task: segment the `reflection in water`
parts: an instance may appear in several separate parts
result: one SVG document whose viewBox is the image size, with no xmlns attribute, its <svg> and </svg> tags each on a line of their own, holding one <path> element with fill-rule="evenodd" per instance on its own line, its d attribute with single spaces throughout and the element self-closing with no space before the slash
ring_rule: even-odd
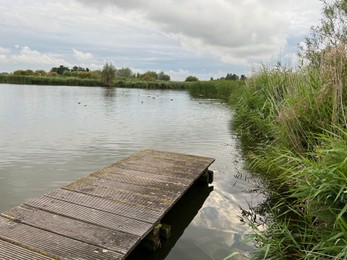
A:
<svg viewBox="0 0 347 260">
<path fill-rule="evenodd" d="M 108 88 L 104 88 L 104 94 L 105 100 L 112 100 L 110 101 L 114 100 L 114 99 L 116 95 L 116 89 L 111 87 L 106 87 Z"/>
<path fill-rule="evenodd" d="M 263 199 L 250 191 L 255 187 L 251 180 L 234 178 L 238 173 L 249 176 L 243 169 L 243 162 L 238 146 L 238 139 L 230 132 L 229 123 L 232 118 L 232 113 L 227 105 L 214 100 L 191 99 L 187 92 L 166 90 L 112 89 L 92 87 L 30 86 L 1 84 L 0 89 L 0 213 L 19 204 L 26 199 L 35 197 L 74 180 L 143 149 L 152 149 L 214 157 L 217 161 L 210 167 L 215 173 L 214 188 L 200 209 L 165 259 L 221 259 L 235 249 L 247 252 L 251 247 L 239 243 L 245 236 L 249 229 L 246 224 L 240 221 L 241 212 L 238 208 L 258 204 Z"/>
<path fill-rule="evenodd" d="M 213 189 L 213 186 L 204 185 L 200 183 L 195 183 L 188 191 L 180 200 L 167 214 L 162 220 L 161 223 L 163 223 L 171 225 L 171 237 L 166 240 L 162 240 L 161 249 L 155 252 L 150 252 L 141 244 L 127 259 L 131 260 L 140 259 L 156 260 L 165 259 L 179 238 L 180 238 L 184 231 L 194 218 Z"/>
</svg>

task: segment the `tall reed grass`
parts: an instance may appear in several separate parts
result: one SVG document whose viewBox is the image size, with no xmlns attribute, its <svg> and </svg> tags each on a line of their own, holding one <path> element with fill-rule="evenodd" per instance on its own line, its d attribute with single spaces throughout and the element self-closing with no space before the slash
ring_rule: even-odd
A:
<svg viewBox="0 0 347 260">
<path fill-rule="evenodd" d="M 104 86 L 100 79 L 79 78 L 75 77 L 63 77 L 59 76 L 55 77 L 39 76 L 29 76 L 8 74 L 0 74 L 0 83 L 16 84 L 39 85 L 54 85 L 77 86 Z M 114 80 L 112 85 L 113 87 L 134 88 L 159 89 L 167 89 L 184 90 L 189 87 L 188 83 L 183 82 L 169 81 L 149 81 L 134 79 L 121 79 L 117 78 L 119 79 Z"/>
<path fill-rule="evenodd" d="M 271 219 L 265 231 L 258 230 L 256 224 L 249 222 L 255 231 L 254 237 L 257 247 L 253 259 L 347 259 L 347 128 L 346 121 L 347 89 L 346 80 L 347 58 L 345 46 L 327 49 L 322 55 L 320 66 L 308 66 L 295 71 L 279 67 L 272 69 L 264 68 L 247 80 L 245 86 L 236 88 L 231 96 L 230 102 L 235 110 L 234 127 L 243 138 L 252 146 L 247 155 L 250 169 L 264 179 L 275 199 L 271 199 L 270 210 Z"/>
<path fill-rule="evenodd" d="M 185 90 L 188 88 L 188 84 L 184 82 L 168 81 L 157 81 L 159 80 L 154 81 L 150 81 L 134 79 L 119 79 L 115 80 L 114 85 L 115 87 L 126 88 L 134 88 L 155 89 L 166 89 L 181 90 Z"/>
<path fill-rule="evenodd" d="M 230 96 L 234 91 L 237 87 L 242 86 L 244 85 L 244 81 L 228 80 L 215 80 L 211 81 L 204 81 L 186 82 L 184 83 L 188 86 L 189 92 L 193 97 L 209 98 L 220 99 L 227 101 L 229 100 Z"/>
<path fill-rule="evenodd" d="M 46 77 L 34 76 L 12 75 L 14 74 L 8 75 L 6 75 L 2 74 L 4 75 L 0 75 L 0 83 L 16 84 L 39 85 L 54 85 L 77 86 L 102 86 L 102 82 L 100 80 L 94 79 L 84 79 L 73 77 Z"/>
</svg>

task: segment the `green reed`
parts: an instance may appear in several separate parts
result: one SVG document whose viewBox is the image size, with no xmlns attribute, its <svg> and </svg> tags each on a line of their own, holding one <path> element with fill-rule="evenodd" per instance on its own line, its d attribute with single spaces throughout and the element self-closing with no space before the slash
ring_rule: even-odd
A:
<svg viewBox="0 0 347 260">
<path fill-rule="evenodd" d="M 308 67 L 295 71 L 278 67 L 274 69 L 263 69 L 248 79 L 245 86 L 235 89 L 229 101 L 235 110 L 234 128 L 250 145 L 251 149 L 247 150 L 248 165 L 257 175 L 262 177 L 269 189 L 272 197 L 269 213 L 271 217 L 265 230 L 260 230 L 254 223 L 248 222 L 254 229 L 253 237 L 256 243 L 256 248 L 253 259 L 347 259 L 347 134 L 345 114 L 347 101 L 345 93 L 346 85 L 343 80 L 346 76 L 345 69 L 333 70 L 329 67 Z M 341 72 L 338 76 L 335 71 Z"/>
</svg>

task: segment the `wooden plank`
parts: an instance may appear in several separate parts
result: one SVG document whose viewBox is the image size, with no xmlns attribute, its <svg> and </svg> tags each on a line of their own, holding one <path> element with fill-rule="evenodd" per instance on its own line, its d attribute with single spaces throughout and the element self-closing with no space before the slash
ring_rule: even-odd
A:
<svg viewBox="0 0 347 260">
<path fill-rule="evenodd" d="M 211 158 L 201 157 L 190 155 L 185 155 L 173 153 L 165 152 L 161 152 L 150 150 L 146 150 L 137 153 L 131 156 L 117 162 L 114 166 L 120 167 L 120 168 L 133 170 L 138 171 L 153 172 L 159 174 L 169 174 L 183 178 L 191 180 L 196 178 L 198 174 L 206 170 L 215 160 Z M 175 158 L 176 160 L 171 159 Z"/>
<path fill-rule="evenodd" d="M 164 176 L 164 178 L 160 178 L 160 179 L 157 177 L 163 177 L 160 175 L 156 175 L 151 178 L 147 176 L 145 177 L 128 174 L 118 173 L 111 173 L 102 171 L 100 172 L 95 172 L 89 176 L 107 180 L 117 181 L 118 182 L 131 184 L 143 186 L 157 189 L 162 190 L 170 191 L 172 193 L 181 194 L 184 189 L 185 186 L 181 184 L 172 183 L 172 182 L 165 181 L 165 179 L 169 179 L 169 176 Z M 116 169 L 118 169 L 122 170 L 124 169 L 118 168 Z"/>
<path fill-rule="evenodd" d="M 145 156 L 143 157 L 130 157 L 121 162 L 132 163 L 134 163 L 142 165 L 147 165 L 158 166 L 156 167 L 163 169 L 161 168 L 175 169 L 175 172 L 176 171 L 188 174 L 193 174 L 197 172 L 201 172 L 205 170 L 207 167 L 206 168 L 206 163 L 198 161 L 187 161 L 181 160 L 183 161 L 174 160 L 170 158 L 161 158 Z"/>
<path fill-rule="evenodd" d="M 116 201 L 80 193 L 68 190 L 58 189 L 48 193 L 44 195 L 51 198 L 57 199 L 87 207 L 115 214 L 122 216 L 139 220 L 149 223 L 153 224 L 157 222 L 161 215 L 161 213 L 152 209 L 148 208 L 141 207 L 134 205 L 123 203 Z"/>
<path fill-rule="evenodd" d="M 128 169 L 127 167 L 128 163 L 130 167 L 129 169 L 139 170 L 138 167 L 142 167 L 143 171 L 157 172 L 163 174 L 175 174 L 173 175 L 189 179 L 196 177 L 196 175 L 206 170 L 214 161 L 214 159 L 210 158 L 187 155 L 165 152 L 161 152 L 150 150 L 146 150 L 137 153 L 132 156 L 126 158 L 116 163 L 117 166 L 123 168 Z M 136 168 L 132 168 L 136 166 Z"/>
<path fill-rule="evenodd" d="M 148 223 L 113 214 L 106 212 L 93 209 L 75 204 L 62 201 L 43 196 L 36 199 L 24 203 L 26 205 L 50 212 L 54 214 L 57 214 L 100 226 L 135 235 L 142 237 L 143 235 L 148 233 L 151 229 L 152 225 Z"/>
<path fill-rule="evenodd" d="M 182 193 L 180 191 L 176 193 L 169 191 L 165 189 L 152 188 L 141 185 L 137 185 L 128 183 L 124 183 L 111 180 L 107 180 L 99 178 L 89 176 L 73 183 L 69 185 L 69 184 L 64 187 L 71 189 L 77 185 L 89 185 L 108 188 L 125 192 L 129 192 L 140 195 L 151 196 L 155 198 L 159 197 L 164 200 L 170 200 L 174 199 Z"/>
<path fill-rule="evenodd" d="M 105 187 L 100 187 L 92 185 L 88 185 L 81 183 L 77 183 L 75 184 L 73 183 L 64 187 L 64 188 L 90 195 L 96 196 L 125 203 L 139 206 L 152 209 L 161 212 L 167 208 L 172 202 L 172 200 L 165 200 L 151 196 L 135 194 L 133 193 L 123 191 L 119 191 Z"/>
<path fill-rule="evenodd" d="M 144 150 L 135 154 L 135 156 L 142 157 L 146 157 L 155 158 L 173 161 L 182 166 L 190 167 L 194 168 L 199 167 L 197 168 L 204 167 L 209 167 L 215 160 L 216 159 L 205 157 L 192 155 L 170 152 L 151 150 Z"/>
<path fill-rule="evenodd" d="M 185 187 L 185 186 L 190 184 L 191 180 L 185 178 L 181 178 L 177 176 L 167 175 L 161 175 L 160 172 L 151 172 L 139 171 L 121 168 L 116 165 L 118 164 L 113 164 L 109 166 L 99 170 L 96 172 L 91 174 L 91 176 L 100 177 L 108 179 L 112 179 L 117 180 L 118 176 L 120 175 L 125 176 L 122 178 L 140 178 L 141 180 L 145 179 L 146 180 L 153 181 L 164 182 L 168 184 L 172 184 Z"/>
<path fill-rule="evenodd" d="M 71 259 L 84 259 L 88 260 L 101 259 L 122 259 L 123 255 L 118 253 L 72 239 L 50 232 L 32 227 L 24 224 L 15 222 L 2 217 L 0 217 L 0 239 L 11 242 L 31 250 L 54 258 Z"/>
<path fill-rule="evenodd" d="M 128 169 L 138 171 L 149 172 L 158 174 L 163 175 L 169 175 L 189 180 L 191 182 L 195 179 L 200 172 L 201 171 L 195 171 L 190 169 L 188 170 L 182 168 L 177 166 L 173 167 L 166 167 L 161 165 L 157 165 L 148 163 L 144 164 L 139 164 L 134 160 L 130 160 L 132 161 L 124 161 L 117 163 L 117 167 L 125 169 Z"/>
<path fill-rule="evenodd" d="M 106 249 L 116 251 L 124 255 L 139 242 L 140 238 L 141 237 L 109 229 L 83 222 L 77 220 L 54 214 L 44 211 L 29 207 L 20 206 L 9 210 L 3 213 L 2 215 L 15 221 L 52 232 L 70 238 Z"/>
<path fill-rule="evenodd" d="M 63 259 L 122 259 L 127 256 L 142 239 L 151 232 L 155 226 L 212 163 L 214 159 L 189 155 L 149 150 L 144 150 L 97 171 L 90 175 L 40 197 L 29 201 L 20 206 L 7 211 L 0 216 L 0 259 L 11 256 L 8 251 L 13 247 L 13 254 L 23 258 L 34 259 L 42 256 Z"/>
<path fill-rule="evenodd" d="M 0 259 L 3 260 L 15 260 L 13 259 L 20 260 L 29 260 L 27 259 L 34 260 L 47 260 L 52 259 L 52 258 L 42 255 L 39 254 L 26 249 L 10 243 L 0 240 Z"/>
</svg>

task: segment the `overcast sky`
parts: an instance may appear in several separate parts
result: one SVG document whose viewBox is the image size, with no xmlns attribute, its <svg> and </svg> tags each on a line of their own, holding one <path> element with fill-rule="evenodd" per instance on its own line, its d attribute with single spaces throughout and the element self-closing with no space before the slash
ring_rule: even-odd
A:
<svg viewBox="0 0 347 260">
<path fill-rule="evenodd" d="M 12 72 L 18 69 L 48 70 L 54 66 L 64 65 L 71 67 L 75 65 L 99 70 L 105 62 L 112 62 L 117 68 L 129 67 L 136 72 L 144 72 L 150 70 L 167 72 L 173 79 L 181 80 L 191 74 L 203 79 L 223 77 L 228 73 L 244 74 L 248 75 L 257 64 L 262 63 L 268 64 L 280 60 L 284 63 L 295 60 L 294 55 L 297 51 L 297 46 L 309 32 L 311 26 L 318 24 L 321 16 L 321 4 L 319 0 L 171 0 L 54 0 L 37 0 L 33 1 L 17 0 L 0 0 L 0 72 Z"/>
</svg>

